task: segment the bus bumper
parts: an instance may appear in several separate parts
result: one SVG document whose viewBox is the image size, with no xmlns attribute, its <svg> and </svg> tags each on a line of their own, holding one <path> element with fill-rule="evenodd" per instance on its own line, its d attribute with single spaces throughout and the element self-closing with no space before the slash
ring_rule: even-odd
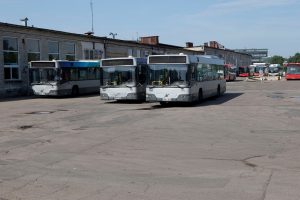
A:
<svg viewBox="0 0 300 200">
<path fill-rule="evenodd" d="M 189 102 L 193 101 L 193 96 L 189 94 L 181 94 L 177 96 L 179 97 L 175 98 L 158 98 L 153 94 L 147 94 L 146 97 L 146 101 L 151 102 Z"/>
<path fill-rule="evenodd" d="M 106 93 L 101 93 L 100 96 L 102 100 L 138 100 L 139 98 L 137 94 L 135 93 L 129 93 L 125 96 L 110 96 Z"/>
</svg>

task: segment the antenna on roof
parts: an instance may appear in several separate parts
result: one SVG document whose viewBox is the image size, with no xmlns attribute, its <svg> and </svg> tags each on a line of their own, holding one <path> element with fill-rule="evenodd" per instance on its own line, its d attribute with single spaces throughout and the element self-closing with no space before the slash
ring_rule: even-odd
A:
<svg viewBox="0 0 300 200">
<path fill-rule="evenodd" d="M 94 1 L 90 0 L 90 4 L 92 17 L 92 33 L 94 33 L 94 22 L 93 9 L 93 2 Z"/>
</svg>

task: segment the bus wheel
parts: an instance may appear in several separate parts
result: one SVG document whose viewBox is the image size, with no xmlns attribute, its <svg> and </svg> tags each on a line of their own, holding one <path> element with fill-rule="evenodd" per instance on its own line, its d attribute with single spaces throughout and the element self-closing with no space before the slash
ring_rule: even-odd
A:
<svg viewBox="0 0 300 200">
<path fill-rule="evenodd" d="M 202 89 L 199 89 L 198 96 L 198 101 L 200 104 L 203 100 L 203 94 Z"/>
<path fill-rule="evenodd" d="M 217 93 L 217 97 L 221 96 L 220 85 L 218 85 Z"/>
<path fill-rule="evenodd" d="M 73 86 L 71 95 L 74 96 L 78 96 L 79 94 L 79 90 L 78 86 Z"/>
</svg>

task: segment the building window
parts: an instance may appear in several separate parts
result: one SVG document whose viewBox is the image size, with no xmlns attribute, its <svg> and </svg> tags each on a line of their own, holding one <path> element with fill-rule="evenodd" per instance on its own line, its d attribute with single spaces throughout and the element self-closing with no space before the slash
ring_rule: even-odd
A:
<svg viewBox="0 0 300 200">
<path fill-rule="evenodd" d="M 73 43 L 67 43 L 64 45 L 65 49 L 65 59 L 70 61 L 74 61 L 75 59 L 75 44 Z"/>
<path fill-rule="evenodd" d="M 59 42 L 53 41 L 49 41 L 48 44 L 48 59 L 51 60 L 59 60 Z"/>
<path fill-rule="evenodd" d="M 16 80 L 20 79 L 19 75 L 19 71 L 18 58 L 19 58 L 18 51 L 18 39 L 16 38 L 10 38 L 6 37 L 8 38 L 3 38 L 3 46 L 4 66 L 4 79 L 7 80 Z"/>
<path fill-rule="evenodd" d="M 96 49 L 85 49 L 84 52 L 84 59 L 89 60 L 98 60 L 102 59 L 102 57 L 103 51 Z"/>
<path fill-rule="evenodd" d="M 128 56 L 133 56 L 133 49 L 128 49 Z"/>
<path fill-rule="evenodd" d="M 84 52 L 84 58 L 87 60 L 93 60 L 94 58 L 94 50 L 90 49 L 85 49 Z"/>
<path fill-rule="evenodd" d="M 149 51 L 144 51 L 144 57 L 148 57 L 150 55 Z"/>
<path fill-rule="evenodd" d="M 137 50 L 137 57 L 141 57 L 141 50 Z"/>
<path fill-rule="evenodd" d="M 39 40 L 32 39 L 28 39 L 27 42 L 28 59 L 28 62 L 33 61 L 41 60 L 40 59 L 40 49 Z"/>
</svg>

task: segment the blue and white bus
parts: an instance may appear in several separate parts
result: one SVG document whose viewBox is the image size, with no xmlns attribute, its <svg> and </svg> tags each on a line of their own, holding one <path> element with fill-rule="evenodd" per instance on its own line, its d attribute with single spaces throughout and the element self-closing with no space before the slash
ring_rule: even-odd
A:
<svg viewBox="0 0 300 200">
<path fill-rule="evenodd" d="M 224 77 L 224 60 L 223 60 L 215 56 L 202 55 L 204 56 L 188 55 L 181 54 L 177 55 L 151 55 L 148 57 L 149 73 L 149 79 L 146 91 L 146 100 L 150 102 L 159 102 L 162 104 L 169 102 L 185 102 L 202 101 L 202 99 L 214 96 L 219 96 L 226 91 L 226 81 Z"/>
<path fill-rule="evenodd" d="M 55 61 L 33 61 L 29 63 L 30 75 L 30 85 L 32 90 L 35 95 L 48 96 L 56 96 L 71 95 L 76 96 L 80 94 L 87 93 L 99 92 L 100 80 L 100 61 L 63 61 L 57 60 Z"/>
<path fill-rule="evenodd" d="M 102 100 L 140 100 L 145 101 L 146 96 L 147 74 L 148 70 L 146 58 L 139 58 L 130 57 L 126 58 L 117 58 L 101 59 L 101 78 L 100 95 Z"/>
</svg>

